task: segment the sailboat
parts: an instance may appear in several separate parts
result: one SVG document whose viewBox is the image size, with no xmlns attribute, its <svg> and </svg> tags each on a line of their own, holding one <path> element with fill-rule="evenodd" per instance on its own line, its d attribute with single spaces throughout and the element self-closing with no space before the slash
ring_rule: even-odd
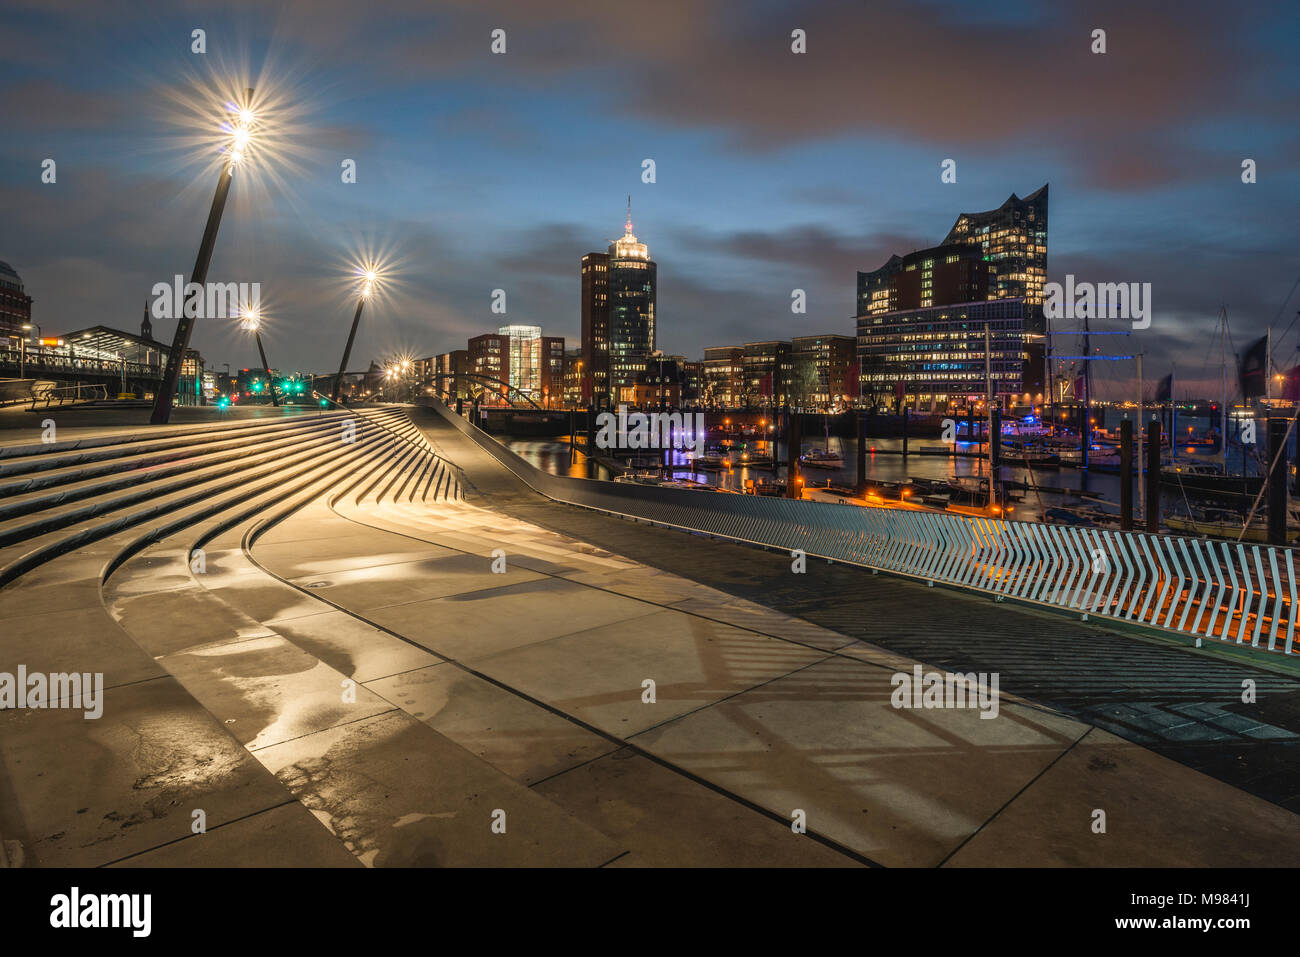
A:
<svg viewBox="0 0 1300 957">
<path fill-rule="evenodd" d="M 841 454 L 830 449 L 829 426 L 829 416 L 825 417 L 825 435 L 826 447 L 813 449 L 799 457 L 800 463 L 806 467 L 826 469 L 838 469 L 844 467 L 844 460 Z"/>
</svg>

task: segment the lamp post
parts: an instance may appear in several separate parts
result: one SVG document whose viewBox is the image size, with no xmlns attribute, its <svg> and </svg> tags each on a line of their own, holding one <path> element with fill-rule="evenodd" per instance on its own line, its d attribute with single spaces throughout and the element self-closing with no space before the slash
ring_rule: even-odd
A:
<svg viewBox="0 0 1300 957">
<path fill-rule="evenodd" d="M 368 269 L 362 275 L 362 285 L 344 352 L 334 384 L 331 398 L 336 404 L 339 400 L 342 381 L 350 357 L 364 304 L 372 292 L 377 278 L 376 270 Z"/>
<path fill-rule="evenodd" d="M 253 333 L 256 342 L 264 373 L 266 374 L 269 392 L 273 406 L 278 407 L 279 405 L 275 390 L 275 386 L 260 334 L 261 317 L 255 309 L 246 307 L 241 313 L 241 327 L 245 330 Z"/>
<path fill-rule="evenodd" d="M 37 334 L 36 339 L 37 351 L 36 349 L 37 361 L 39 364 L 42 351 L 42 340 L 43 334 L 40 324 L 26 323 L 22 327 L 24 333 L 30 331 L 35 327 Z M 25 377 L 25 354 L 26 334 L 23 338 L 22 358 L 20 361 L 20 377 Z"/>
<path fill-rule="evenodd" d="M 33 323 L 24 323 L 21 328 L 23 334 L 20 338 L 20 378 L 25 378 L 25 367 L 26 347 L 27 337 L 26 333 L 30 331 L 33 327 Z M 40 334 L 40 328 L 37 323 L 38 338 Z"/>
<path fill-rule="evenodd" d="M 237 117 L 232 126 L 232 140 L 223 163 L 189 284 L 202 288 L 205 283 L 220 223 L 228 195 L 235 168 L 242 160 L 251 138 L 251 130 L 254 118 L 251 108 L 253 89 L 247 88 L 244 106 L 237 111 Z M 193 332 L 194 317 L 188 316 L 184 304 L 180 302 L 177 324 L 150 420 L 152 424 L 166 424 L 169 420 L 182 362 Z"/>
</svg>

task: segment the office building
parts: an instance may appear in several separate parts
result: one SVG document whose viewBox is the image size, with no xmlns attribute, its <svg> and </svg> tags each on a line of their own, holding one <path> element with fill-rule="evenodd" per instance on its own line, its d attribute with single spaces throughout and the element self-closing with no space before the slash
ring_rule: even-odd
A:
<svg viewBox="0 0 1300 957">
<path fill-rule="evenodd" d="M 985 212 L 960 214 L 941 245 L 891 258 L 875 271 L 857 273 L 857 344 L 861 390 L 865 401 L 894 407 L 943 408 L 963 406 L 982 398 L 983 318 L 989 318 L 997 339 L 993 365 L 1001 367 L 1010 355 L 1018 356 L 1019 369 L 995 371 L 995 394 L 1040 400 L 1043 393 L 1047 325 L 1042 309 L 1046 270 L 1049 187 L 1045 186 L 1023 199 L 1013 194 L 1000 207 Z M 974 341 L 982 352 L 978 381 L 973 383 L 970 350 Z M 976 308 L 980 303 L 1004 303 L 996 309 Z"/>
<path fill-rule="evenodd" d="M 471 398 L 470 382 L 467 376 L 470 368 L 468 349 L 462 349 L 444 353 L 422 360 L 421 378 L 433 390 L 433 394 L 453 405 L 457 399 Z"/>
<path fill-rule="evenodd" d="M 740 346 L 707 347 L 704 352 L 701 402 L 711 408 L 738 408 L 742 403 L 743 364 L 744 348 Z"/>
<path fill-rule="evenodd" d="M 636 379 L 645 368 L 646 359 L 656 350 L 656 303 L 657 265 L 650 259 L 647 245 L 639 241 L 633 232 L 629 197 L 628 216 L 623 237 L 611 243 L 608 252 L 609 373 L 611 394 L 616 401 L 630 401 Z"/>
<path fill-rule="evenodd" d="M 986 397 L 985 326 L 989 331 L 989 359 L 987 371 L 994 395 L 1004 409 L 1023 400 L 1028 359 L 1025 340 L 1026 302 L 1021 299 L 994 299 L 955 305 L 934 306 L 859 317 L 857 347 L 861 359 L 863 395 L 873 407 L 914 408 L 939 411 L 974 406 Z"/>
<path fill-rule="evenodd" d="M 20 337 L 24 335 L 23 326 L 31 322 L 31 310 L 32 298 L 25 294 L 23 282 L 17 273 L 8 263 L 0 261 L 0 336 L 9 336 Z"/>
<path fill-rule="evenodd" d="M 789 386 L 792 369 L 791 360 L 791 343 L 787 341 L 772 340 L 745 344 L 742 357 L 741 405 L 747 408 L 763 408 L 784 406 L 789 400 Z"/>
<path fill-rule="evenodd" d="M 507 403 L 509 392 L 509 372 L 510 336 L 499 334 L 481 334 L 468 340 L 468 370 L 475 378 L 474 382 L 475 394 L 482 394 L 482 401 Z"/>
<path fill-rule="evenodd" d="M 607 404 L 609 393 L 609 257 L 606 253 L 592 253 L 583 256 L 581 266 L 581 341 L 582 355 L 581 362 L 582 404 Z M 596 397 L 604 397 L 604 403 Z"/>
<path fill-rule="evenodd" d="M 835 410 L 846 407 L 858 393 L 856 349 L 856 341 L 853 336 L 839 335 L 817 335 L 792 338 L 791 346 L 790 402 L 797 407 L 812 410 Z"/>
</svg>

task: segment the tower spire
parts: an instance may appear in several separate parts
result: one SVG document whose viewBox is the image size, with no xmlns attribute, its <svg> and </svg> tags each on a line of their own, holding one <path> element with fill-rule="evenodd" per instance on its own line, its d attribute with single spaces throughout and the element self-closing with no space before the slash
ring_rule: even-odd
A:
<svg viewBox="0 0 1300 957">
<path fill-rule="evenodd" d="M 633 227 L 631 213 L 631 201 L 630 194 L 627 195 L 627 211 L 626 232 L 630 234 L 632 233 Z"/>
</svg>

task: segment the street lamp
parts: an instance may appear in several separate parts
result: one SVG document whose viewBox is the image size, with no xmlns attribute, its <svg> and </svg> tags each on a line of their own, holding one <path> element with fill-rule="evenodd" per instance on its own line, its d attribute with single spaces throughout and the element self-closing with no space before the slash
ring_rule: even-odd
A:
<svg viewBox="0 0 1300 957">
<path fill-rule="evenodd" d="M 349 334 L 338 372 L 334 384 L 331 398 L 336 404 L 339 400 L 342 381 L 353 346 L 363 307 L 367 299 L 375 292 L 382 277 L 381 272 L 373 263 L 367 263 L 358 270 L 360 282 L 359 296 Z"/>
<path fill-rule="evenodd" d="M 240 316 L 241 328 L 245 331 L 251 331 L 254 336 L 267 380 L 269 393 L 274 407 L 278 407 L 278 400 L 276 396 L 274 381 L 267 359 L 260 333 L 261 316 L 255 308 L 245 306 L 241 311 Z"/>
<path fill-rule="evenodd" d="M 27 338 L 26 333 L 30 331 L 33 327 L 33 323 L 24 323 L 21 328 L 24 334 L 20 338 L 20 378 L 25 378 L 25 362 Z M 41 334 L 41 330 L 39 324 L 35 325 L 38 335 L 38 341 Z M 39 354 L 39 340 L 38 342 L 38 356 Z"/>
<path fill-rule="evenodd" d="M 204 286 L 222 216 L 235 169 L 246 157 L 252 144 L 255 115 L 252 110 L 253 88 L 246 88 L 244 105 L 230 107 L 234 118 L 224 125 L 231 135 L 197 256 L 190 280 L 191 285 Z M 188 316 L 183 304 L 174 304 L 178 309 L 177 324 L 167 361 L 151 415 L 151 424 L 166 424 L 169 420 L 182 362 L 193 332 L 194 317 Z"/>
</svg>

